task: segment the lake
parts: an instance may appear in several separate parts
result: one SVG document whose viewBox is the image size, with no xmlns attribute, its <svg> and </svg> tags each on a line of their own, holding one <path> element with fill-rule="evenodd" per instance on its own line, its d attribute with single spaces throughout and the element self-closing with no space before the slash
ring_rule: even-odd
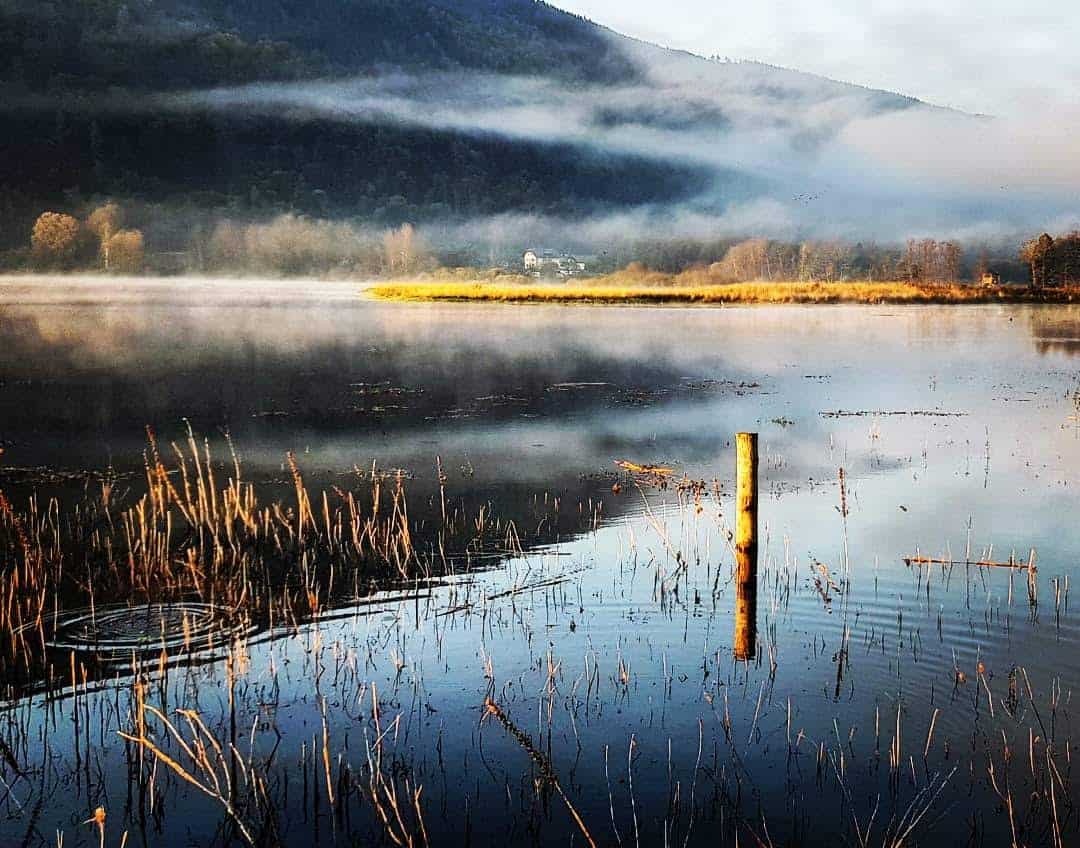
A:
<svg viewBox="0 0 1080 848">
<path fill-rule="evenodd" d="M 11 504 L 0 526 L 5 581 L 17 588 L 37 538 L 92 526 L 70 551 L 140 534 L 120 516 L 147 492 L 151 434 L 172 481 L 189 436 L 222 490 L 239 467 L 256 496 L 298 509 L 297 476 L 311 493 L 313 534 L 330 500 L 381 485 L 402 492 L 398 520 L 430 567 L 389 581 L 347 571 L 337 560 L 276 564 L 289 615 L 206 594 L 173 597 L 150 581 L 129 598 L 95 591 L 93 579 L 72 573 L 8 639 L 0 759 L 0 841 L 20 845 L 122 845 L 275 844 L 547 845 L 888 844 L 1066 845 L 1078 838 L 1080 790 L 1071 785 L 1071 691 L 1080 681 L 1077 616 L 1067 594 L 1080 572 L 1077 491 L 1080 462 L 1080 308 L 1072 306 L 639 308 L 385 303 L 346 283 L 1 279 L 0 291 L 0 489 Z M 753 651 L 737 657 L 733 568 L 735 432 L 759 432 L 761 539 Z M 162 555 L 184 573 L 193 539 Z M 73 519 L 104 503 L 93 526 Z"/>
</svg>

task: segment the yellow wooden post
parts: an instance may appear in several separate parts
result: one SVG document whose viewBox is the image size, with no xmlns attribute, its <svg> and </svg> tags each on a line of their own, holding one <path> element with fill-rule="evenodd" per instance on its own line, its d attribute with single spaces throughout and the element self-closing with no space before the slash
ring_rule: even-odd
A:
<svg viewBox="0 0 1080 848">
<path fill-rule="evenodd" d="M 734 615 L 734 628 L 733 651 L 736 660 L 750 660 L 755 657 L 757 629 L 756 623 L 757 605 L 757 589 L 756 580 L 744 582 L 740 580 L 736 585 L 736 599 Z M 745 564 L 747 570 L 756 571 L 756 563 L 751 562 L 750 554 L 738 553 L 740 572 Z"/>
<path fill-rule="evenodd" d="M 742 432 L 736 434 L 737 458 L 737 503 L 736 550 L 756 554 L 757 546 L 758 512 L 758 434 Z"/>
<path fill-rule="evenodd" d="M 736 528 L 736 593 L 734 654 L 737 659 L 748 660 L 755 656 L 756 649 L 758 493 L 758 434 L 742 432 L 736 434 L 737 459 Z"/>
</svg>

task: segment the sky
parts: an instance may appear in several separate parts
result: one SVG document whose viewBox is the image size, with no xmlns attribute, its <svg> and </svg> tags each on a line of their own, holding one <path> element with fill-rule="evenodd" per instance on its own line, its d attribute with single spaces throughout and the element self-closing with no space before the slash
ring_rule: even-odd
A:
<svg viewBox="0 0 1080 848">
<path fill-rule="evenodd" d="M 1080 111 L 1080 9 L 1073 0 L 958 0 L 751 0 L 737 3 L 712 0 L 668 0 L 660 7 L 652 0 L 555 0 L 555 4 L 630 36 L 703 55 L 757 60 L 909 95 L 968 112 L 1020 117 L 1032 104 L 1040 111 L 1064 106 Z"/>
</svg>

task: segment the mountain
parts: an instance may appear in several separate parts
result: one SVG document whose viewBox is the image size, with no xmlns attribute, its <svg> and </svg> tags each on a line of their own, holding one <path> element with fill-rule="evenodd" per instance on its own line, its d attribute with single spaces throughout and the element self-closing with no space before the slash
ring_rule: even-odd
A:
<svg viewBox="0 0 1080 848">
<path fill-rule="evenodd" d="M 378 226 L 513 213 L 576 218 L 637 209 L 688 209 L 706 217 L 773 190 L 786 193 L 785 170 L 821 150 L 852 121 L 922 106 L 912 99 L 756 63 L 721 63 L 639 42 L 535 0 L 0 0 L 0 247 L 24 243 L 30 220 L 45 206 L 76 208 L 94 197 L 113 196 L 255 218 L 282 212 L 349 218 Z M 182 234 L 161 235 L 175 244 Z"/>
<path fill-rule="evenodd" d="M 512 74 L 550 74 L 564 79 L 622 81 L 632 79 L 637 69 L 598 25 L 534 0 L 131 0 L 69 0 L 63 3 L 34 0 L 0 0 L 0 75 L 38 91 L 103 89 L 109 87 L 173 89 L 229 83 L 371 73 L 389 66 L 440 69 L 465 68 Z"/>
</svg>

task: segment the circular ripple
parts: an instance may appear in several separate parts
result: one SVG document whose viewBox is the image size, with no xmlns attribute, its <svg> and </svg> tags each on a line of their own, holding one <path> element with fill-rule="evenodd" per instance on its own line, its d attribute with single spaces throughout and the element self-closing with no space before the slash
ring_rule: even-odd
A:
<svg viewBox="0 0 1080 848">
<path fill-rule="evenodd" d="M 92 650 L 101 653 L 124 654 L 166 651 L 170 653 L 180 650 L 200 651 L 219 644 L 242 630 L 218 606 L 189 602 L 175 602 L 132 606 L 116 605 L 71 611 L 58 615 L 51 638 L 46 640 L 46 646 L 56 649 L 85 651 Z"/>
</svg>

